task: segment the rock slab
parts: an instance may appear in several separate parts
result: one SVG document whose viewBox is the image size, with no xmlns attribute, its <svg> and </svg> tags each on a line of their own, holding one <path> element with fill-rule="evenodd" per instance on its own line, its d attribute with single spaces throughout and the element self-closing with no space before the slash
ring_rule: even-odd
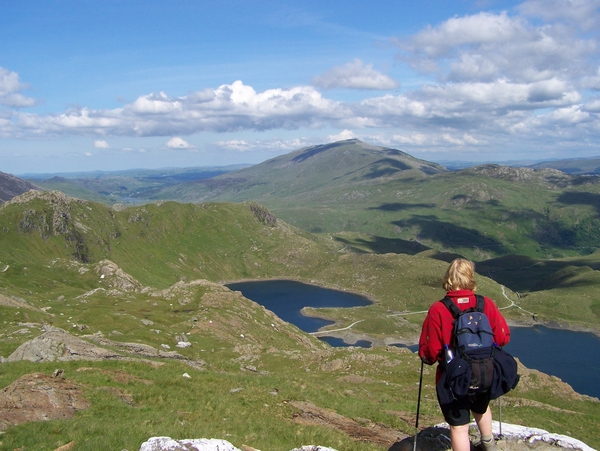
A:
<svg viewBox="0 0 600 451">
<path fill-rule="evenodd" d="M 41 373 L 26 374 L 0 391 L 0 430 L 5 430 L 12 426 L 32 421 L 40 421 L 71 418 L 79 410 L 89 408 L 89 402 L 85 399 L 77 386 L 63 379 L 59 376 L 55 377 L 47 376 Z"/>
<path fill-rule="evenodd" d="M 208 439 L 204 438 L 198 439 L 191 439 L 175 440 L 170 437 L 153 437 L 141 445 L 140 451 L 243 451 L 224 440 L 218 439 Z M 300 448 L 296 448 L 290 451 L 337 451 L 331 448 L 310 445 Z M 251 449 L 246 446 L 245 449 Z"/>
</svg>

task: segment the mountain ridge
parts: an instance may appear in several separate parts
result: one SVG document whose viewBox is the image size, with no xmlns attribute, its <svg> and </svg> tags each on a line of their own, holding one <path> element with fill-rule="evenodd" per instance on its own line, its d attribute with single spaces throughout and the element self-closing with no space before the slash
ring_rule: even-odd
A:
<svg viewBox="0 0 600 451">
<path fill-rule="evenodd" d="M 473 174 L 478 175 L 515 182 L 538 183 L 542 186 L 553 187 L 562 187 L 577 186 L 585 184 L 596 184 L 600 183 L 600 177 L 596 174 L 582 173 L 570 174 L 555 168 L 549 167 L 519 167 L 505 166 L 497 164 L 484 164 L 456 171 L 456 173 L 463 174 Z"/>
<path fill-rule="evenodd" d="M 593 174 L 569 174 L 550 168 L 511 167 L 493 164 L 482 165 L 456 171 L 449 171 L 437 164 L 415 158 L 400 150 L 376 146 L 353 139 L 299 149 L 250 167 L 217 176 L 184 183 L 174 183 L 187 177 L 192 173 L 171 174 L 168 183 L 157 176 L 147 181 L 112 178 L 108 186 L 102 181 L 93 188 L 97 196 L 81 188 L 70 195 L 111 204 L 121 198 L 126 203 L 137 204 L 157 200 L 197 203 L 206 201 L 239 202 L 254 201 L 266 206 L 279 218 L 308 232 L 333 234 L 346 233 L 363 234 L 357 240 L 388 243 L 371 247 L 370 251 L 381 252 L 408 249 L 406 243 L 443 252 L 457 253 L 476 260 L 484 260 L 509 254 L 520 254 L 541 259 L 590 254 L 600 246 L 600 177 Z M 69 181 L 56 181 L 53 186 L 65 192 Z"/>
<path fill-rule="evenodd" d="M 0 172 L 0 203 L 8 201 L 14 197 L 30 190 L 40 190 L 41 188 L 29 182 L 19 178 L 13 175 L 2 172 Z"/>
<path fill-rule="evenodd" d="M 177 185 L 161 191 L 156 198 L 190 202 L 215 201 L 240 202 L 251 200 L 266 206 L 286 222 L 313 233 L 334 233 L 347 232 L 367 234 L 381 240 L 413 240 L 421 245 L 441 251 L 457 253 L 479 260 L 510 254 L 520 254 L 538 257 L 554 257 L 593 252 L 600 244 L 595 230 L 600 228 L 600 223 L 596 211 L 600 205 L 600 177 L 593 175 L 572 175 L 550 168 L 511 167 L 493 164 L 482 165 L 451 172 L 436 164 L 415 158 L 399 150 L 369 145 L 358 140 L 346 140 L 319 146 L 303 148 L 251 167 L 206 180 Z"/>
<path fill-rule="evenodd" d="M 163 190 L 152 198 L 161 199 L 175 199 L 193 202 L 199 202 L 205 200 L 219 200 L 242 201 L 251 199 L 260 202 L 262 198 L 272 197 L 275 193 L 291 196 L 344 185 L 350 186 L 379 183 L 383 180 L 412 177 L 416 179 L 448 171 L 440 165 L 416 158 L 400 150 L 370 145 L 356 139 L 352 139 L 326 144 L 302 148 L 253 166 L 206 180 L 187 183 Z"/>
<path fill-rule="evenodd" d="M 529 167 L 537 169 L 544 168 L 550 168 L 557 169 L 569 174 L 600 174 L 600 156 L 595 156 L 593 157 L 581 158 L 563 159 L 537 163 L 529 166 Z"/>
</svg>

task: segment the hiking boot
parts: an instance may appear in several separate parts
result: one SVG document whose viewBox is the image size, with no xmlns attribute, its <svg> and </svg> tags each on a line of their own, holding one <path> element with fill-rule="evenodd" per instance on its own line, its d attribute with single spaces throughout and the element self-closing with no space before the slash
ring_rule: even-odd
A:
<svg viewBox="0 0 600 451">
<path fill-rule="evenodd" d="M 493 437 L 488 440 L 481 439 L 480 446 L 483 451 L 497 451 L 498 449 L 496 445 L 496 443 Z"/>
</svg>

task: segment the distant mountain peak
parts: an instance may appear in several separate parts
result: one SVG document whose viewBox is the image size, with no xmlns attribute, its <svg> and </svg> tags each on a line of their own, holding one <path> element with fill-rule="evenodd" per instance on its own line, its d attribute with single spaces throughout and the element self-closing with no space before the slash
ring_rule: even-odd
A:
<svg viewBox="0 0 600 451">
<path fill-rule="evenodd" d="M 315 156 L 332 156 L 336 154 L 350 155 L 350 153 L 355 152 L 366 160 L 373 157 L 378 158 L 388 157 L 401 160 L 410 166 L 404 169 L 420 169 L 423 167 L 430 167 L 427 173 L 438 172 L 446 172 L 445 168 L 435 163 L 419 159 L 414 157 L 409 154 L 397 149 L 373 145 L 362 141 L 358 139 L 354 138 L 335 142 L 302 148 L 287 154 L 276 157 L 272 161 L 288 161 L 294 163 L 299 163 L 304 162 Z"/>
<path fill-rule="evenodd" d="M 357 139 L 349 139 L 340 141 L 297 149 L 287 154 L 281 155 L 256 165 L 206 180 L 181 185 L 163 191 L 161 197 L 192 202 L 211 200 L 243 201 L 248 200 L 261 201 L 266 198 L 292 198 L 321 196 L 325 191 L 334 190 L 349 191 L 399 178 L 422 179 L 448 170 L 438 164 L 416 158 L 400 150 L 372 145 Z"/>
</svg>

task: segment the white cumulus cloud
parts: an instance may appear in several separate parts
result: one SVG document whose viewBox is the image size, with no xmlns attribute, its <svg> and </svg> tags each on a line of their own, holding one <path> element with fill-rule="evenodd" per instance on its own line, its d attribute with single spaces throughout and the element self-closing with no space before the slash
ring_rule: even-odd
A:
<svg viewBox="0 0 600 451">
<path fill-rule="evenodd" d="M 178 149 L 186 149 L 190 148 L 190 146 L 188 142 L 179 137 L 172 137 L 166 144 L 167 148 Z"/>
<path fill-rule="evenodd" d="M 15 113 L 15 126 L 24 131 L 30 131 L 36 135 L 89 134 L 124 136 L 159 136 L 188 135 L 205 131 L 222 132 L 248 130 L 296 129 L 302 127 L 317 127 L 351 117 L 351 109 L 344 103 L 324 98 L 317 90 L 309 86 L 302 86 L 285 89 L 271 89 L 257 93 L 252 87 L 237 81 L 231 84 L 222 85 L 210 92 L 206 90 L 179 97 L 170 97 L 164 93 L 144 95 L 121 108 L 96 110 L 86 107 L 59 114 L 42 115 L 27 113 Z"/>
<path fill-rule="evenodd" d="M 591 30 L 600 26 L 600 0 L 528 0 L 519 6 L 519 10 L 526 15 L 542 18 L 549 21 L 564 21 L 581 27 L 585 30 Z"/>
<path fill-rule="evenodd" d="M 219 141 L 214 144 L 224 149 L 242 152 L 261 151 L 271 151 L 275 150 L 280 151 L 291 151 L 303 147 L 319 144 L 321 142 L 302 138 L 297 138 L 285 140 L 276 139 L 265 140 L 250 140 L 237 139 L 225 141 Z"/>
<path fill-rule="evenodd" d="M 95 140 L 94 143 L 94 148 L 105 149 L 109 148 L 110 147 L 108 143 L 104 140 Z"/>
<path fill-rule="evenodd" d="M 402 134 L 393 135 L 392 140 L 395 142 L 402 144 L 408 144 L 420 146 L 426 143 L 429 135 L 427 135 L 420 133 L 409 133 L 405 135 Z M 385 144 L 389 145 L 390 143 Z"/>
<path fill-rule="evenodd" d="M 234 140 L 223 141 L 219 141 L 215 144 L 223 148 L 243 152 L 254 150 L 256 147 L 255 143 L 252 143 L 245 140 L 234 139 Z"/>
<path fill-rule="evenodd" d="M 140 114 L 165 114 L 174 113 L 182 108 L 181 102 L 176 99 L 169 99 L 163 91 L 157 94 L 154 93 L 139 97 L 133 104 L 129 105 L 130 111 Z"/>
<path fill-rule="evenodd" d="M 195 149 L 185 139 L 189 136 L 206 132 L 232 134 L 215 144 L 222 149 L 237 151 L 283 151 L 320 143 L 309 139 L 252 139 L 253 133 L 283 130 L 317 136 L 315 130 L 327 130 L 326 140 L 350 139 L 356 136 L 375 136 L 379 142 L 423 149 L 480 148 L 493 145 L 516 149 L 531 148 L 540 149 L 563 146 L 588 150 L 591 143 L 600 142 L 600 42 L 597 30 L 600 0 L 529 0 L 514 10 L 498 13 L 486 12 L 454 17 L 396 40 L 399 59 L 394 63 L 416 71 L 409 89 L 377 95 L 352 93 L 352 100 L 329 96 L 319 90 L 338 88 L 390 90 L 398 87 L 396 80 L 358 59 L 332 69 L 314 78 L 311 85 L 258 90 L 240 80 L 180 96 L 161 91 L 140 95 L 133 101 L 112 109 L 95 109 L 89 106 L 48 114 L 25 112 L 16 108 L 35 103 L 22 94 L 27 87 L 15 72 L 0 68 L 0 106 L 9 107 L 0 110 L 0 136 L 9 138 L 77 136 L 96 137 L 95 148 L 103 148 L 108 137 L 165 137 L 169 149 Z M 427 72 L 420 85 L 413 80 L 423 72 Z"/>
<path fill-rule="evenodd" d="M 534 82 L 552 78 L 577 77 L 591 69 L 585 61 L 597 51 L 597 46 L 593 39 L 586 37 L 576 29 L 567 27 L 559 23 L 546 23 L 538 25 L 528 22 L 524 16 L 509 16 L 507 12 L 496 14 L 484 12 L 473 15 L 452 18 L 435 27 L 428 27 L 411 37 L 397 41 L 405 60 L 421 71 L 437 73 L 442 80 L 461 81 L 489 81 L 504 77 L 516 82 Z"/>
<path fill-rule="evenodd" d="M 352 139 L 357 137 L 356 136 L 351 130 L 346 129 L 341 132 L 337 134 L 328 136 L 327 139 L 329 142 L 333 142 Z"/>
<path fill-rule="evenodd" d="M 398 83 L 392 78 L 374 69 L 372 64 L 364 64 L 360 59 L 357 59 L 344 65 L 335 67 L 326 72 L 321 75 L 312 78 L 312 85 L 325 89 L 341 88 L 386 90 L 398 87 Z"/>
<path fill-rule="evenodd" d="M 20 81 L 19 75 L 15 72 L 10 71 L 0 66 L 0 105 L 19 108 L 33 106 L 37 103 L 33 98 L 26 97 L 20 92 L 28 87 Z"/>
</svg>

